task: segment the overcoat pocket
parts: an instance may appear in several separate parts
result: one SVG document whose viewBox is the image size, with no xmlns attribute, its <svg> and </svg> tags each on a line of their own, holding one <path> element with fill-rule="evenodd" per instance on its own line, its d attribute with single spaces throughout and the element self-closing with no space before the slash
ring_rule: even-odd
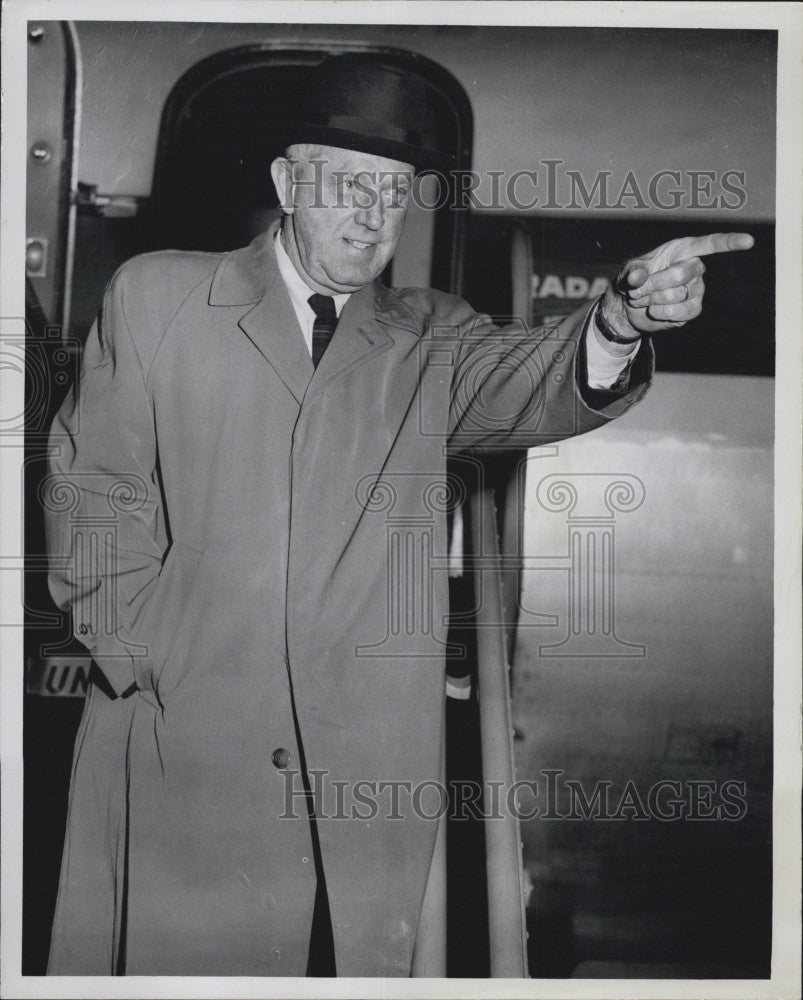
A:
<svg viewBox="0 0 803 1000">
<path fill-rule="evenodd" d="M 138 689 L 141 696 L 156 707 L 162 707 L 159 686 L 160 679 L 174 647 L 202 553 L 180 541 L 174 539 L 165 557 L 135 631 L 131 633 L 131 639 L 141 648 L 134 658 L 134 672 Z"/>
</svg>

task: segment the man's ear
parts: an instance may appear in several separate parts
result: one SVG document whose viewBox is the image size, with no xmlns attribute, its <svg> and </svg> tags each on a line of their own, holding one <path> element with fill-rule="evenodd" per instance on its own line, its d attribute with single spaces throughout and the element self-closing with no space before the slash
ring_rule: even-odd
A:
<svg viewBox="0 0 803 1000">
<path fill-rule="evenodd" d="M 279 204 L 284 213 L 289 215 L 294 213 L 293 186 L 293 164 L 284 156 L 279 156 L 271 163 L 271 175 L 278 198 Z"/>
</svg>

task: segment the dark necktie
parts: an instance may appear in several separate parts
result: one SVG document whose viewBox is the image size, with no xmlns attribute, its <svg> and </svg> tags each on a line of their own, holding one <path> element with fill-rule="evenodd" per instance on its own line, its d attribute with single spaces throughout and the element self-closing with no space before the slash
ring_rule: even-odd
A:
<svg viewBox="0 0 803 1000">
<path fill-rule="evenodd" d="M 314 366 L 317 366 L 327 347 L 334 333 L 337 323 L 337 317 L 333 297 L 315 293 L 309 297 L 308 302 L 316 316 L 313 327 L 312 346 L 312 358 Z"/>
</svg>

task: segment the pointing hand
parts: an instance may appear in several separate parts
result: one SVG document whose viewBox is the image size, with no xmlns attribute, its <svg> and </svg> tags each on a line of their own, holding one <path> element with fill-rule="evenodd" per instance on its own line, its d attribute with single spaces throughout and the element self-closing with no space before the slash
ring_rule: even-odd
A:
<svg viewBox="0 0 803 1000">
<path fill-rule="evenodd" d="M 603 318 L 608 327 L 620 337 L 635 340 L 641 335 L 683 325 L 701 313 L 704 290 L 703 276 L 705 267 L 700 258 L 710 254 L 750 249 L 754 243 L 753 237 L 746 233 L 717 233 L 703 236 L 674 239 L 643 255 L 628 261 L 606 293 L 601 306 Z"/>
</svg>

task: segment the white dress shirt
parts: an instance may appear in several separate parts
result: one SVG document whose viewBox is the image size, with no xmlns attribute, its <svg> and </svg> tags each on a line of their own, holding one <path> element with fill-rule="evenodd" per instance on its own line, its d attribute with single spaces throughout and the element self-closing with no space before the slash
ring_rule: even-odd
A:
<svg viewBox="0 0 803 1000">
<path fill-rule="evenodd" d="M 313 328 L 316 316 L 308 301 L 313 291 L 300 276 L 282 244 L 279 231 L 277 231 L 274 242 L 279 271 L 287 287 L 295 313 L 302 331 L 308 352 L 312 355 L 312 348 Z M 339 319 L 342 310 L 349 298 L 350 293 L 332 295 L 334 302 L 336 314 Z"/>
<path fill-rule="evenodd" d="M 602 343 L 594 322 L 593 310 L 586 325 L 586 353 L 588 386 L 593 389 L 603 389 L 611 387 L 637 352 L 639 340 L 630 349 L 625 345 L 608 345 Z M 312 354 L 313 328 L 316 316 L 308 300 L 313 291 L 299 274 L 283 246 L 278 230 L 274 242 L 279 271 L 287 287 L 308 351 Z M 332 294 L 338 319 L 351 294 Z"/>
</svg>

